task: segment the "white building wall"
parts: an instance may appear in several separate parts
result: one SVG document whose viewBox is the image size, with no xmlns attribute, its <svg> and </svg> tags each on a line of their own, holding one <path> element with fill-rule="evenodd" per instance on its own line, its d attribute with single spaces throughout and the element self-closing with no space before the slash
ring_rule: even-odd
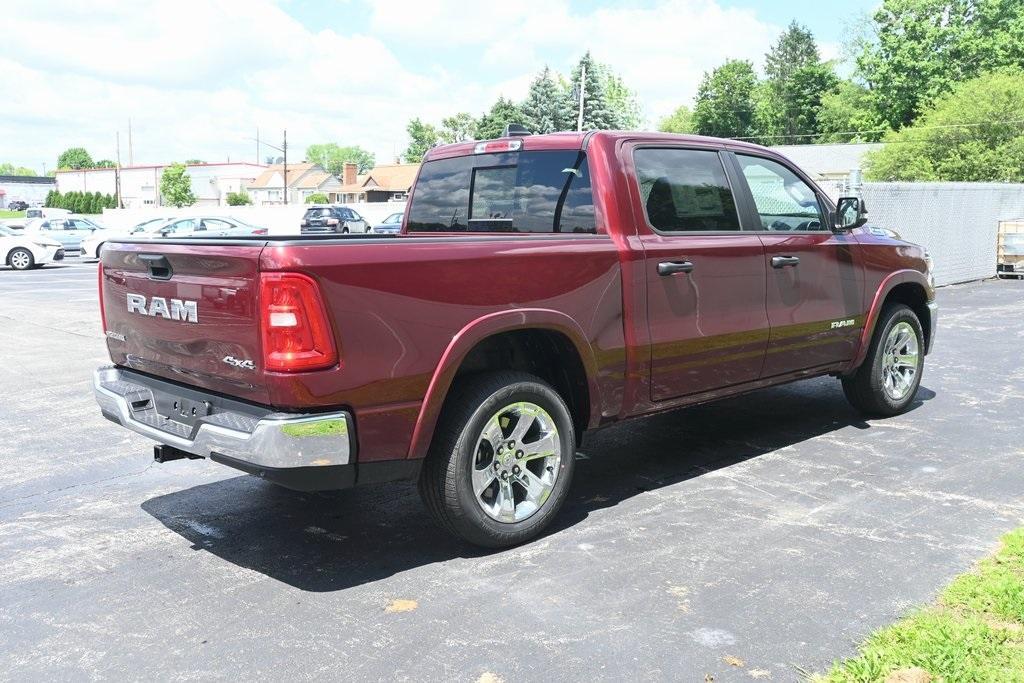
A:
<svg viewBox="0 0 1024 683">
<path fill-rule="evenodd" d="M 230 164 L 191 165 L 186 168 L 191 181 L 192 189 L 197 198 L 196 206 L 215 206 L 226 205 L 227 192 L 238 192 L 262 172 L 264 167 L 248 163 Z M 158 207 L 162 203 L 159 194 L 160 179 L 166 166 L 123 167 L 120 171 L 121 197 L 126 208 Z M 57 189 L 62 193 L 74 191 L 107 194 L 116 194 L 116 169 L 84 169 L 72 171 L 60 171 L 56 173 Z"/>
<path fill-rule="evenodd" d="M 0 187 L 4 192 L 0 197 L 0 208 L 6 207 L 13 201 L 23 201 L 29 204 L 40 204 L 44 202 L 48 193 L 56 186 L 51 183 L 32 183 L 0 182 Z"/>
</svg>

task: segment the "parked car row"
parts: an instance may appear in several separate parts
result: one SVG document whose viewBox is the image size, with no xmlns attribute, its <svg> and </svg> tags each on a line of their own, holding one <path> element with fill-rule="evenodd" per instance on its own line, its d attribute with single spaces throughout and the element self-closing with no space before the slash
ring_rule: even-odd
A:
<svg viewBox="0 0 1024 683">
<path fill-rule="evenodd" d="M 126 230 L 107 229 L 89 218 L 59 209 L 28 209 L 33 215 L 24 220 L 14 218 L 0 226 L 4 240 L 0 244 L 0 254 L 4 264 L 22 270 L 64 258 L 64 254 L 75 254 L 91 259 L 98 258 L 102 245 L 114 237 L 130 237 L 134 239 L 154 239 L 192 237 L 223 237 L 268 235 L 268 228 L 252 225 L 233 217 L 204 215 L 183 217 L 162 216 L 148 219 Z"/>
<path fill-rule="evenodd" d="M 357 212 L 349 207 L 338 205 L 315 205 L 307 209 L 300 224 L 302 234 L 327 234 L 331 233 L 342 234 L 394 234 L 400 231 L 403 213 L 399 212 L 391 214 L 380 223 L 371 225 Z"/>
</svg>

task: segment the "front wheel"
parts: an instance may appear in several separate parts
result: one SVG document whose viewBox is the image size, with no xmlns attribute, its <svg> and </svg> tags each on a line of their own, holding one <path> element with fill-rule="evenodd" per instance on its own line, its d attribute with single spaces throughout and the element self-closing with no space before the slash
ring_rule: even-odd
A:
<svg viewBox="0 0 1024 683">
<path fill-rule="evenodd" d="M 567 496 L 574 468 L 575 433 L 568 407 L 558 393 L 539 378 L 520 372 L 495 372 L 472 377 L 453 386 L 436 432 L 419 481 L 420 495 L 437 522 L 450 533 L 479 546 L 496 548 L 516 545 L 536 537 L 552 521 Z"/>
<path fill-rule="evenodd" d="M 35 265 L 34 256 L 28 249 L 22 248 L 16 248 L 9 253 L 8 260 L 11 267 L 16 270 L 26 270 L 30 269 Z"/>
<path fill-rule="evenodd" d="M 843 378 L 842 382 L 845 395 L 853 406 L 868 415 L 891 416 L 904 412 L 914 398 L 920 384 L 924 358 L 924 338 L 921 324 L 916 314 L 907 306 L 900 304 L 891 304 L 884 308 L 879 318 L 866 358 L 862 364 L 851 376 Z"/>
</svg>

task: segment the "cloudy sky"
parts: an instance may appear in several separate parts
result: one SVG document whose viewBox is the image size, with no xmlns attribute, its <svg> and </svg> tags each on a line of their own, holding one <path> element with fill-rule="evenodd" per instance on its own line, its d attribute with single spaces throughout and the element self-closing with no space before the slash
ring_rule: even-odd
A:
<svg viewBox="0 0 1024 683">
<path fill-rule="evenodd" d="M 0 72 L 5 93 L 0 111 L 0 161 L 51 170 L 60 151 L 70 146 L 85 146 L 95 159 L 115 157 L 115 135 L 120 130 L 122 163 L 127 163 L 127 124 L 132 121 L 135 163 L 156 163 L 197 157 L 210 161 L 255 160 L 255 132 L 280 146 L 281 129 L 288 128 L 289 147 L 297 157 L 308 144 L 331 141 L 363 145 L 385 163 L 406 146 L 405 123 L 414 116 L 434 121 L 457 111 L 483 112 L 499 94 L 522 98 L 531 78 L 545 63 L 564 73 L 586 48 L 618 71 L 638 94 L 645 116 L 652 123 L 679 104 L 691 102 L 702 73 L 729 58 L 748 58 L 758 64 L 781 29 L 794 18 L 812 28 L 826 57 L 837 57 L 850 21 L 876 4 L 868 0 L 853 0 L 837 5 L 819 0 L 637 0 L 622 2 L 559 0 L 514 0 L 510 2 L 441 0 L 371 2 L 367 0 L 81 0 L 5 0 L 4 9 L 5 38 L 0 43 Z"/>
</svg>

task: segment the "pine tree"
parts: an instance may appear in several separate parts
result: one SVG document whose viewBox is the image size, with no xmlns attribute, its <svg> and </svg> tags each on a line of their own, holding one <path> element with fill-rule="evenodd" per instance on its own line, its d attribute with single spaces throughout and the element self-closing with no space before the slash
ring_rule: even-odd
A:
<svg viewBox="0 0 1024 683">
<path fill-rule="evenodd" d="M 523 124 L 533 132 L 539 134 L 573 129 L 574 126 L 566 116 L 565 101 L 566 97 L 565 88 L 556 79 L 549 67 L 545 66 L 531 84 L 526 99 L 521 106 L 522 112 L 524 117 Z"/>
<path fill-rule="evenodd" d="M 765 72 L 767 78 L 758 103 L 758 126 L 766 144 L 796 143 L 813 142 L 809 136 L 818 132 L 817 117 L 822 95 L 835 89 L 839 83 L 830 64 L 821 62 L 813 33 L 793 20 L 766 55 Z M 777 136 L 795 136 L 789 138 Z"/>
</svg>

